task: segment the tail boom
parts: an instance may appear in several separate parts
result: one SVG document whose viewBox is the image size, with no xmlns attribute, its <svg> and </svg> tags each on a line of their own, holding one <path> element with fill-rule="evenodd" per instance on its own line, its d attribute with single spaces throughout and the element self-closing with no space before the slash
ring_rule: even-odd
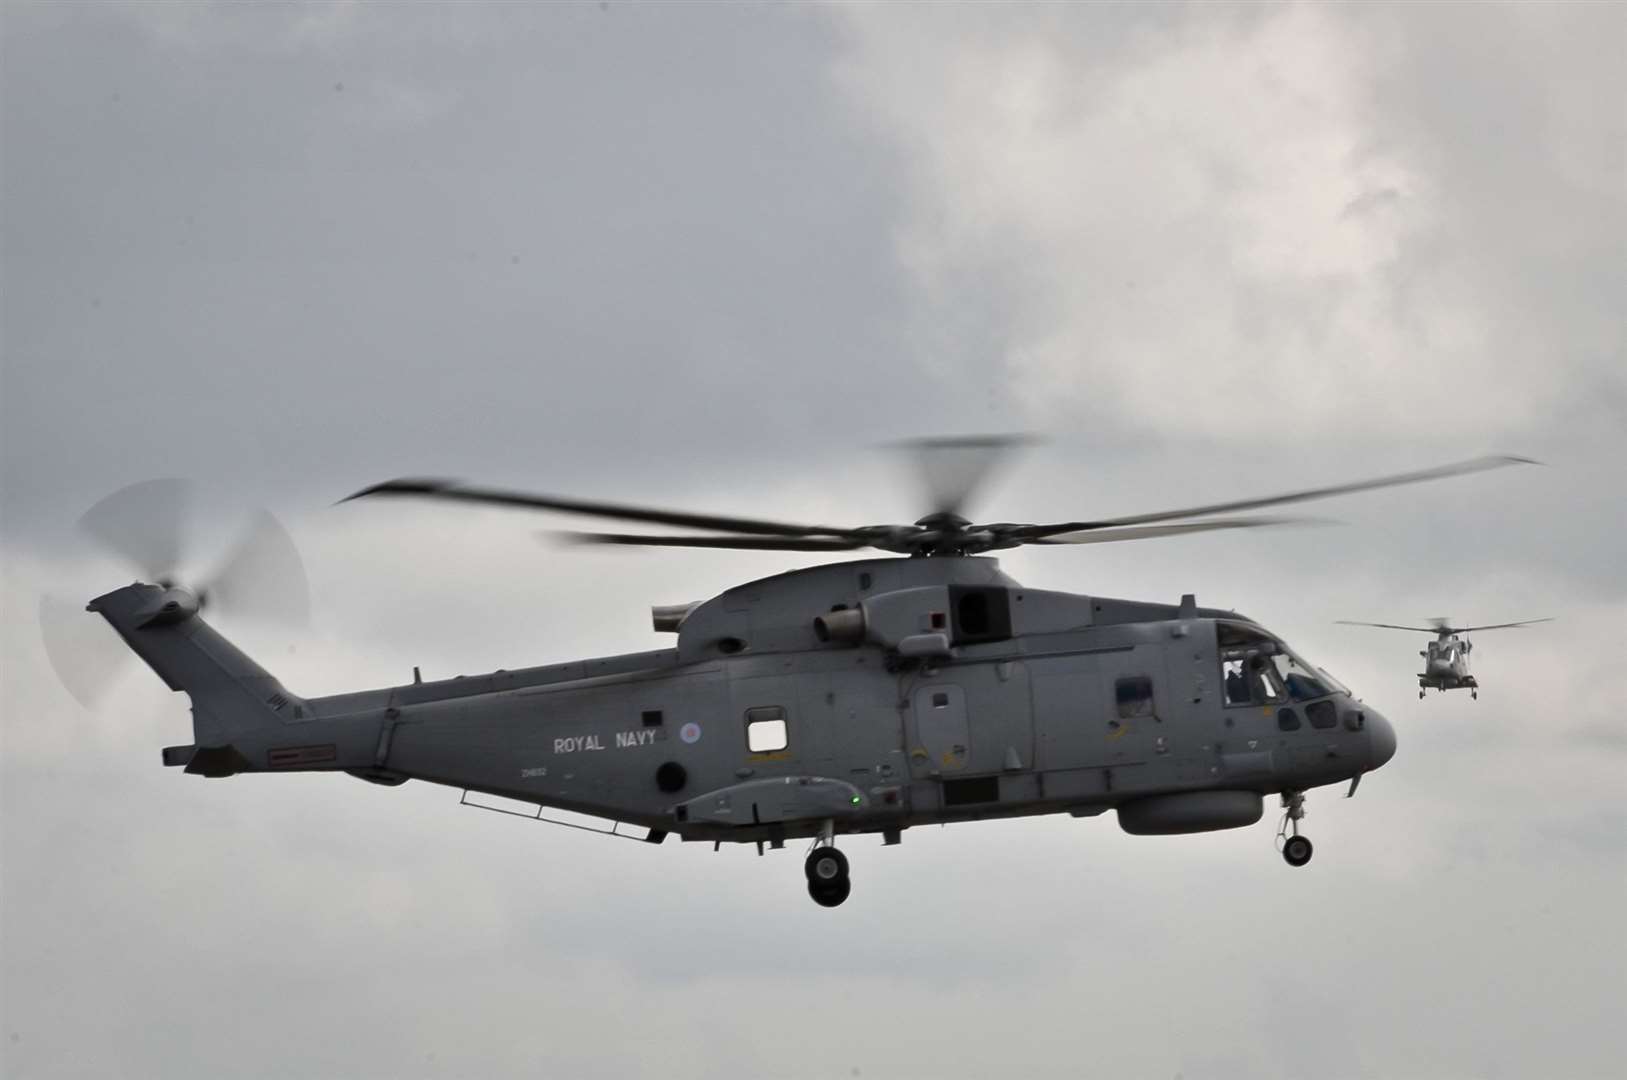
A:
<svg viewBox="0 0 1627 1080">
<path fill-rule="evenodd" d="M 165 748 L 163 762 L 208 777 L 255 771 L 355 770 L 373 768 L 380 749 L 378 719 L 317 719 L 305 699 L 287 690 L 278 680 L 211 627 L 198 612 L 198 600 L 186 590 L 136 583 L 95 598 L 86 608 L 103 616 L 126 643 L 172 690 L 187 692 L 192 702 L 194 744 Z"/>
</svg>

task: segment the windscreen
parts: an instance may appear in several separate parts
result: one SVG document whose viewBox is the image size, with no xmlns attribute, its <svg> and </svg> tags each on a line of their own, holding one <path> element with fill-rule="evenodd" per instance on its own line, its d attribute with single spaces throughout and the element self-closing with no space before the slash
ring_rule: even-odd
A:
<svg viewBox="0 0 1627 1080">
<path fill-rule="evenodd" d="M 1305 701 L 1337 693 L 1349 693 L 1348 689 L 1324 670 L 1309 663 L 1281 641 L 1256 626 L 1241 623 L 1219 622 L 1217 626 L 1217 641 L 1220 653 L 1224 699 L 1227 706 L 1275 704 L 1286 700 Z"/>
</svg>

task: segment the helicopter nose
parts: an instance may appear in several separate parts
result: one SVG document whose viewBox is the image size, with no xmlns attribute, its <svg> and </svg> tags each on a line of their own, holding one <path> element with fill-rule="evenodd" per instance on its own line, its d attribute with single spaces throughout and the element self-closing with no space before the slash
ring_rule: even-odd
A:
<svg viewBox="0 0 1627 1080">
<path fill-rule="evenodd" d="M 1369 737 L 1370 759 L 1369 769 L 1376 769 L 1383 766 L 1394 756 L 1397 746 L 1395 730 L 1389 721 L 1375 710 L 1367 709 L 1366 729 Z"/>
</svg>

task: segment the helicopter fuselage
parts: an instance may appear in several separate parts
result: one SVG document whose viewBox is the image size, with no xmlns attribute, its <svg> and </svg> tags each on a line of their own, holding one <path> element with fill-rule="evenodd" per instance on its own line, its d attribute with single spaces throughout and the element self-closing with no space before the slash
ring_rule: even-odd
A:
<svg viewBox="0 0 1627 1080">
<path fill-rule="evenodd" d="M 1425 660 L 1424 669 L 1418 676 L 1420 689 L 1435 689 L 1440 690 L 1467 689 L 1477 691 L 1478 683 L 1469 671 L 1469 654 L 1472 650 L 1471 643 L 1455 634 L 1442 633 L 1418 654 Z"/>
<path fill-rule="evenodd" d="M 202 774 L 339 770 L 387 785 L 417 779 L 643 826 L 653 839 L 775 842 L 798 837 L 881 831 L 891 842 L 910 825 L 1063 812 L 1085 817 L 1116 808 L 1122 827 L 1134 833 L 1192 832 L 1249 825 L 1261 818 L 1264 797 L 1353 779 L 1389 760 L 1396 742 L 1389 722 L 1242 616 L 1193 604 L 1157 604 L 1024 589 L 986 558 L 871 559 L 798 570 L 741 586 L 666 620 L 679 631 L 676 648 L 310 699 L 289 693 L 181 604 L 164 614 L 160 587 L 131 585 L 92 602 L 173 688 L 193 693 L 196 744 L 166 750 L 165 761 Z"/>
</svg>

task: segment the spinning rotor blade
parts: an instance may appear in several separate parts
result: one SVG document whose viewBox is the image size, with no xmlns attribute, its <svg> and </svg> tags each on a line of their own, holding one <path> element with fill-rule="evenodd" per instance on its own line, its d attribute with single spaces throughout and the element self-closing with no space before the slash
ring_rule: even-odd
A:
<svg viewBox="0 0 1627 1080">
<path fill-rule="evenodd" d="M 309 590 L 303 563 L 289 534 L 270 512 L 262 509 L 255 513 L 249 526 L 214 574 L 199 589 L 199 598 L 209 606 L 222 605 L 229 614 L 249 617 L 286 626 L 302 627 L 309 622 Z"/>
<path fill-rule="evenodd" d="M 192 484 L 178 479 L 156 479 L 130 485 L 103 498 L 82 515 L 78 523 L 80 529 L 103 549 L 136 569 L 151 581 L 172 580 L 184 557 L 183 535 L 192 498 Z"/>
<path fill-rule="evenodd" d="M 40 596 L 39 617 L 42 638 L 49 661 L 63 687 L 86 709 L 95 710 L 121 675 L 128 670 L 132 655 L 105 621 L 86 612 L 84 601 L 73 602 L 51 593 Z"/>
<path fill-rule="evenodd" d="M 977 489 L 1014 450 L 1033 442 L 1033 438 L 1017 435 L 935 438 L 910 440 L 894 444 L 898 448 L 912 453 L 927 489 L 933 514 L 947 514 L 959 516 Z"/>
<path fill-rule="evenodd" d="M 1241 529 L 1287 525 L 1330 524 L 1326 519 L 1278 517 L 1218 519 L 1201 522 L 1189 522 L 1164 525 L 1130 526 L 1091 530 L 1038 537 L 1024 542 L 1044 545 L 1061 544 L 1086 544 L 1157 538 L 1205 531 Z"/>
<path fill-rule="evenodd" d="M 1553 617 L 1500 624 L 1495 624 L 1457 628 L 1453 632 L 1464 633 L 1503 628 L 1515 628 L 1528 626 L 1546 622 L 1555 621 Z"/>
<path fill-rule="evenodd" d="M 1463 634 L 1484 630 L 1523 627 L 1556 620 L 1552 617 L 1501 624 L 1492 624 L 1477 626 L 1453 627 L 1445 617 L 1437 617 L 1427 620 L 1432 624 L 1427 627 L 1405 626 L 1389 624 L 1337 620 L 1337 624 L 1385 628 L 1431 633 Z"/>
<path fill-rule="evenodd" d="M 1251 510 L 1394 486 L 1430 481 L 1518 464 L 1537 464 L 1531 459 L 1507 455 L 1494 455 L 1439 467 L 1349 483 L 1245 500 L 1086 522 L 1078 522 L 1032 527 L 1034 537 L 1119 526 L 1144 524 L 1237 511 Z"/>
<path fill-rule="evenodd" d="M 667 536 L 557 531 L 547 534 L 571 544 L 594 545 L 653 546 L 798 551 L 839 551 L 854 550 L 868 545 L 861 541 L 817 538 L 738 536 Z"/>
<path fill-rule="evenodd" d="M 411 496 L 491 505 L 550 510 L 611 519 L 765 536 L 793 537 L 818 536 L 846 538 L 852 530 L 819 525 L 809 525 L 702 514 L 532 494 L 505 490 L 464 486 L 455 481 L 411 478 L 389 481 L 366 488 L 340 501 L 379 496 Z"/>
<path fill-rule="evenodd" d="M 192 495 L 191 485 L 181 480 L 155 480 L 132 485 L 104 498 L 82 516 L 79 525 L 94 543 L 133 564 L 148 580 L 168 588 L 183 587 L 195 594 L 200 608 L 220 602 L 232 617 L 256 617 L 287 624 L 303 624 L 309 617 L 309 595 L 303 565 L 288 533 L 267 510 L 257 511 L 247 531 L 220 564 L 220 569 L 206 582 L 178 581 L 188 529 L 184 514 Z M 85 612 L 84 601 L 70 602 L 48 594 L 40 602 L 40 627 L 48 657 L 65 688 L 84 706 L 94 709 L 131 656 L 101 619 Z"/>
<path fill-rule="evenodd" d="M 724 535 L 675 536 L 585 532 L 561 534 L 579 543 L 611 545 L 818 551 L 843 551 L 868 547 L 909 556 L 971 555 L 1033 543 L 1078 544 L 1150 538 L 1205 531 L 1296 523 L 1300 520 L 1265 517 L 1214 519 L 1221 512 L 1251 510 L 1472 473 L 1532 461 L 1514 456 L 1491 456 L 1425 470 L 1259 498 L 1108 519 L 1037 524 L 1007 522 L 975 524 L 958 513 L 977 488 L 1012 449 L 1031 440 L 1016 435 L 918 440 L 898 445 L 915 453 L 935 509 L 912 525 L 883 524 L 849 528 L 702 514 L 470 486 L 448 480 L 403 478 L 371 486 L 340 501 L 379 496 L 405 496 L 559 512 L 700 530 Z M 1211 518 L 1208 522 L 1182 519 Z"/>
<path fill-rule="evenodd" d="M 1336 624 L 1369 627 L 1384 628 L 1427 633 L 1437 633 L 1439 628 L 1431 627 L 1422 627 L 1343 620 L 1336 620 Z"/>
</svg>

